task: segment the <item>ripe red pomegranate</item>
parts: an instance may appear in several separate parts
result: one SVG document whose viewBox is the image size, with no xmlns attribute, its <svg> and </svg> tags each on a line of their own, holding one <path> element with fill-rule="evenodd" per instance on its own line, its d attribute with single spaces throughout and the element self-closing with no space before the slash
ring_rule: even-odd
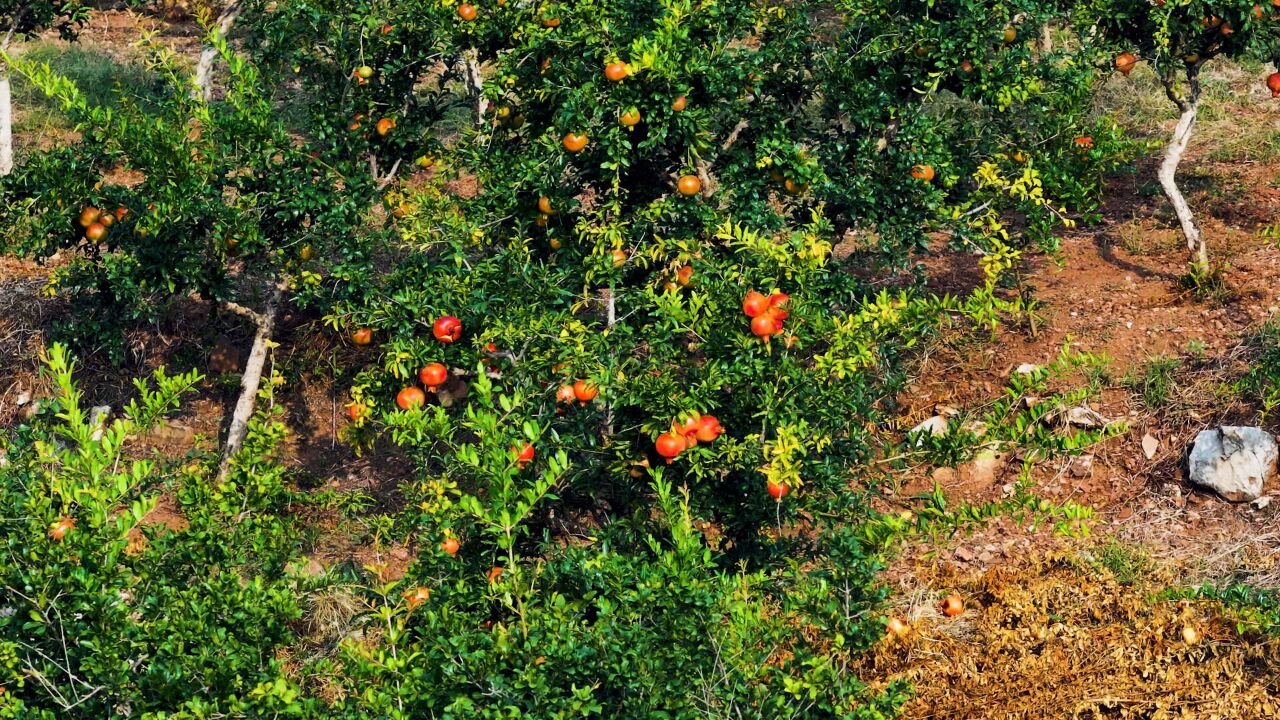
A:
<svg viewBox="0 0 1280 720">
<path fill-rule="evenodd" d="M 608 80 L 615 82 L 619 82 L 623 80 L 628 76 L 629 72 L 627 65 L 621 62 L 614 62 L 607 65 L 605 69 L 605 74 Z"/>
<path fill-rule="evenodd" d="M 521 469 L 535 458 L 535 450 L 532 444 L 525 442 L 523 448 L 518 448 L 513 445 L 511 449 L 517 456 L 517 464 Z"/>
<path fill-rule="evenodd" d="M 570 384 L 564 384 L 558 389 L 556 398 L 558 403 L 572 404 L 576 398 L 576 394 L 574 390 L 574 385 Z"/>
<path fill-rule="evenodd" d="M 768 494 L 776 500 L 780 500 L 788 494 L 790 489 L 786 483 L 781 482 L 769 481 L 767 484 L 767 488 Z"/>
<path fill-rule="evenodd" d="M 433 326 L 433 334 L 435 338 L 441 342 L 448 343 L 454 342 L 460 338 L 462 331 L 462 325 L 460 321 L 457 317 L 450 315 L 445 315 L 436 320 Z"/>
<path fill-rule="evenodd" d="M 683 438 L 676 434 L 671 432 L 660 434 L 655 443 L 657 452 L 669 462 L 676 457 L 686 449 L 686 444 Z"/>
<path fill-rule="evenodd" d="M 1280 97 L 1280 71 L 1269 75 L 1267 79 L 1267 86 L 1271 93 L 1273 98 Z"/>
<path fill-rule="evenodd" d="M 422 407 L 425 403 L 426 398 L 422 390 L 416 387 L 406 387 L 399 392 L 396 399 L 397 405 L 403 410 L 408 410 Z"/>
<path fill-rule="evenodd" d="M 706 442 L 712 442 L 725 432 L 717 418 L 710 415 L 704 415 L 699 421 L 696 436 L 699 441 Z"/>
<path fill-rule="evenodd" d="M 572 386 L 573 395 L 581 403 L 585 404 L 598 397 L 598 386 L 585 380 L 577 380 Z"/>
<path fill-rule="evenodd" d="M 789 301 L 789 296 L 784 293 L 774 293 L 768 297 L 770 310 L 778 320 L 784 320 L 789 317 L 789 313 L 785 308 Z"/>
<path fill-rule="evenodd" d="M 755 335 L 763 339 L 778 333 L 781 329 L 781 322 L 770 313 L 765 313 L 754 317 L 751 322 L 751 332 Z"/>
<path fill-rule="evenodd" d="M 431 392 L 435 392 L 439 386 L 443 384 L 447 378 L 447 370 L 446 366 L 438 362 L 432 362 L 420 369 L 419 378 L 423 385 Z"/>
<path fill-rule="evenodd" d="M 754 290 L 747 293 L 743 301 L 742 308 L 744 313 L 753 318 L 761 315 L 770 307 L 769 298 Z"/>
</svg>

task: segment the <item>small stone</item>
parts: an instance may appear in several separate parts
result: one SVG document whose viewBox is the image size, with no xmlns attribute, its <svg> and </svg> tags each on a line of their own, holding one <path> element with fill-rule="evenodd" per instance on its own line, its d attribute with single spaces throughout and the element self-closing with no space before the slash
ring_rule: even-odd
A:
<svg viewBox="0 0 1280 720">
<path fill-rule="evenodd" d="M 1022 363 L 1013 371 L 1018 374 L 1030 374 L 1039 370 L 1039 366 L 1031 363 Z"/>
<path fill-rule="evenodd" d="M 994 481 L 997 470 L 1001 462 L 1001 457 L 989 452 L 986 452 L 979 455 L 972 463 L 972 480 L 984 486 L 988 485 Z"/>
<path fill-rule="evenodd" d="M 936 415 L 927 419 L 916 426 L 908 434 L 919 436 L 916 442 L 917 447 L 923 444 L 923 435 L 929 435 L 938 436 L 946 434 L 948 427 L 948 419 L 940 415 Z"/>
<path fill-rule="evenodd" d="M 1144 455 L 1149 460 L 1153 459 L 1159 448 L 1160 443 L 1156 438 L 1149 434 L 1144 434 L 1141 444 Z"/>
<path fill-rule="evenodd" d="M 20 408 L 25 406 L 31 402 L 32 397 L 30 392 L 24 390 L 18 393 L 15 399 L 15 405 Z"/>
</svg>

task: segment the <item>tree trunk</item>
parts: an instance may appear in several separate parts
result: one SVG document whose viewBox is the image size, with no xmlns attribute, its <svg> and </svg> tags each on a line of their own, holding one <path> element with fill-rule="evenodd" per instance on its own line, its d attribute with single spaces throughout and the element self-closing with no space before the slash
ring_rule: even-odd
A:
<svg viewBox="0 0 1280 720">
<path fill-rule="evenodd" d="M 1181 115 L 1166 150 L 1165 156 L 1158 173 L 1160 183 L 1175 212 L 1187 243 L 1188 250 L 1194 254 L 1194 261 L 1199 271 L 1203 272 L 1208 270 L 1207 249 L 1203 238 L 1188 204 L 1176 183 L 1176 173 L 1193 131 L 1198 113 L 1198 103 L 1194 101 L 1183 105 Z"/>
<path fill-rule="evenodd" d="M 284 283 L 279 283 L 268 301 L 263 313 L 255 317 L 257 327 L 251 351 L 247 360 L 241 383 L 241 391 L 229 426 L 218 473 L 218 481 L 223 482 L 229 476 L 231 459 L 240 449 L 247 434 L 248 424 L 253 415 L 269 348 L 268 347 L 279 313 L 284 291 Z"/>
<path fill-rule="evenodd" d="M 207 101 L 211 96 L 212 73 L 214 64 L 218 56 L 218 51 L 214 46 L 206 45 L 202 51 L 197 66 L 194 79 L 195 91 L 201 98 Z M 226 6 L 216 22 L 215 33 L 218 38 L 225 38 L 234 25 L 241 11 L 241 4 L 237 1 L 233 1 Z"/>
<path fill-rule="evenodd" d="M 478 52 L 474 49 L 468 49 L 464 56 L 465 68 L 468 90 L 474 100 L 474 120 L 477 127 L 483 126 L 484 118 L 488 108 L 488 101 L 483 94 L 483 78 L 478 60 Z"/>
<path fill-rule="evenodd" d="M 14 154 L 12 132 L 12 112 L 10 75 L 7 64 L 0 62 L 0 176 L 6 176 L 12 171 Z"/>
</svg>

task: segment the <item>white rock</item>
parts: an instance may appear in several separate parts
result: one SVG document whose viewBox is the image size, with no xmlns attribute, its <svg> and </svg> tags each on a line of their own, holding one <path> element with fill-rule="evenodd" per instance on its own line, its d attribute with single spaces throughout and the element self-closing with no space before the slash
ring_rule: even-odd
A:
<svg viewBox="0 0 1280 720">
<path fill-rule="evenodd" d="M 937 436 L 946 434 L 948 427 L 948 419 L 940 415 L 936 415 L 927 419 L 916 426 L 909 433 L 922 436 L 917 439 L 917 447 L 923 442 L 923 435 L 932 435 Z"/>
<path fill-rule="evenodd" d="M 1030 374 L 1038 370 L 1040 366 L 1030 363 L 1023 363 L 1016 368 L 1014 372 L 1018 374 Z"/>
<path fill-rule="evenodd" d="M 1141 442 L 1144 455 L 1149 460 L 1153 459 L 1159 448 L 1160 443 L 1158 439 L 1149 434 L 1144 434 Z"/>
<path fill-rule="evenodd" d="M 1234 502 L 1249 502 L 1261 496 L 1264 483 L 1275 475 L 1279 452 L 1275 437 L 1261 428 L 1225 426 L 1220 428 L 1203 430 L 1197 435 L 1189 456 L 1189 476 L 1193 483 L 1213 490 L 1225 499 Z"/>
</svg>

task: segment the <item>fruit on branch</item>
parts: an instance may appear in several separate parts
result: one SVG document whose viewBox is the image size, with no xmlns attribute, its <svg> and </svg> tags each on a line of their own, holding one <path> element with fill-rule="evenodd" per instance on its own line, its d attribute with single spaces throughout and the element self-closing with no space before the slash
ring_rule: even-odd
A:
<svg viewBox="0 0 1280 720">
<path fill-rule="evenodd" d="M 613 82 L 620 82 L 630 75 L 627 65 L 621 62 L 614 62 L 607 65 L 605 69 L 605 75 L 607 79 Z"/>
<path fill-rule="evenodd" d="M 762 315 L 770 306 L 768 297 L 754 290 L 748 292 L 744 298 L 742 306 L 743 313 L 752 318 Z"/>
<path fill-rule="evenodd" d="M 409 590 L 405 591 L 403 595 L 408 610 L 413 610 L 425 602 L 430 596 L 430 592 L 429 588 L 419 586 Z"/>
<path fill-rule="evenodd" d="M 570 132 L 565 135 L 562 141 L 565 149 L 572 154 L 581 153 L 588 143 L 588 139 L 587 134 Z"/>
<path fill-rule="evenodd" d="M 704 415 L 698 421 L 698 425 L 695 436 L 698 441 L 710 443 L 716 440 L 724 431 L 724 429 L 716 417 L 709 415 Z"/>
<path fill-rule="evenodd" d="M 97 207 L 87 207 L 82 210 L 78 220 L 82 228 L 87 228 L 98 221 L 102 213 Z"/>
<path fill-rule="evenodd" d="M 655 447 L 659 455 L 665 458 L 670 462 L 680 455 L 687 447 L 685 440 L 677 434 L 672 432 L 667 432 L 659 435 L 655 442 Z"/>
<path fill-rule="evenodd" d="M 450 315 L 445 315 L 436 320 L 433 326 L 433 335 L 439 341 L 445 343 L 452 343 L 459 339 L 462 333 L 462 326 L 461 322 L 457 317 Z"/>
<path fill-rule="evenodd" d="M 432 362 L 423 367 L 419 373 L 419 379 L 429 392 L 436 392 L 439 386 L 443 385 L 446 380 L 448 375 L 446 366 L 438 362 Z"/>
<path fill-rule="evenodd" d="M 577 380 L 572 387 L 574 396 L 578 402 L 585 404 L 595 399 L 598 395 L 598 387 L 594 384 L 586 380 Z"/>
<path fill-rule="evenodd" d="M 396 401 L 398 406 L 403 410 L 409 410 L 422 407 L 425 403 L 426 398 L 424 392 L 420 389 L 416 387 L 406 387 L 397 394 Z"/>
<path fill-rule="evenodd" d="M 511 448 L 512 453 L 516 455 L 516 463 L 518 467 L 522 469 L 535 458 L 535 450 L 532 444 L 526 442 L 519 448 L 514 445 Z"/>
<path fill-rule="evenodd" d="M 354 402 L 349 405 L 348 412 L 350 418 L 352 422 L 360 422 L 365 417 L 368 410 L 364 404 L 358 402 Z"/>
<path fill-rule="evenodd" d="M 567 404 L 573 403 L 576 399 L 576 395 L 573 384 L 566 384 L 559 386 L 556 397 L 557 402 Z"/>
</svg>

